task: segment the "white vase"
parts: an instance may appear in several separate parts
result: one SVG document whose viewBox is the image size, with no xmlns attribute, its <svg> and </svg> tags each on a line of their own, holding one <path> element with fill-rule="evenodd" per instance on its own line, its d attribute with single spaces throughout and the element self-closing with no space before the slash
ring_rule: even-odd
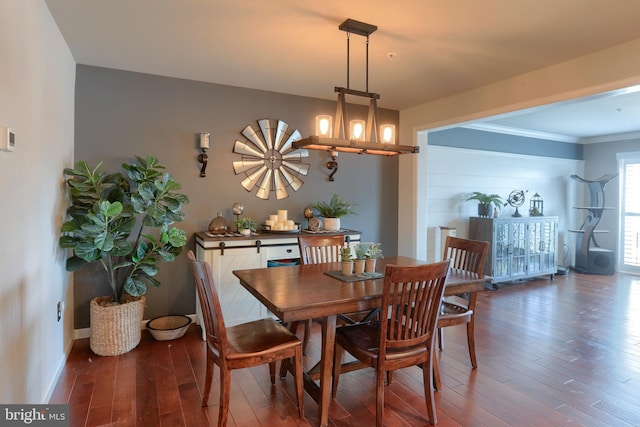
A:
<svg viewBox="0 0 640 427">
<path fill-rule="evenodd" d="M 325 218 L 324 221 L 324 229 L 328 231 L 336 231 L 340 230 L 341 226 L 340 222 L 340 218 Z"/>
</svg>

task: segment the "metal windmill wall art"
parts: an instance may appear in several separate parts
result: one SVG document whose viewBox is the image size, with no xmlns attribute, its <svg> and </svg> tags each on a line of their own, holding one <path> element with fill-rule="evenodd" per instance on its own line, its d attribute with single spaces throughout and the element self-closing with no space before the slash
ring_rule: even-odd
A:
<svg viewBox="0 0 640 427">
<path fill-rule="evenodd" d="M 241 160 L 233 161 L 233 168 L 236 175 L 245 175 L 240 184 L 249 192 L 257 188 L 256 197 L 267 200 L 273 191 L 277 200 L 289 197 L 289 188 L 296 192 L 304 183 L 300 177 L 308 174 L 309 164 L 304 162 L 305 158 L 310 157 L 307 149 L 294 149 L 292 143 L 300 139 L 301 135 L 298 130 L 289 131 L 287 123 L 281 120 L 273 120 L 277 126 L 273 127 L 271 119 L 262 119 L 257 121 L 260 130 L 255 130 L 251 125 L 247 125 L 241 133 L 246 138 L 245 142 L 236 140 L 233 148 L 233 152 L 242 156 Z"/>
</svg>

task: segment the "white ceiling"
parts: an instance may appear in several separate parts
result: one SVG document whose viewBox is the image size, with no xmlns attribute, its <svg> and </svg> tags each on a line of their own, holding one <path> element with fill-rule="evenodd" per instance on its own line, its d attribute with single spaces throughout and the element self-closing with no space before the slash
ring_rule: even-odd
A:
<svg viewBox="0 0 640 427">
<path fill-rule="evenodd" d="M 347 17 L 379 26 L 369 39 L 369 91 L 381 93 L 380 106 L 400 110 L 465 91 L 640 38 L 640 0 L 405 0 L 393 2 L 386 0 L 234 0 L 45 0 L 77 63 L 335 100 L 333 86 L 346 86 L 346 34 L 337 28 Z M 490 125 L 551 134 L 560 140 L 594 139 L 606 135 L 640 131 L 640 93 L 627 93 L 614 96 L 601 96 L 492 120 Z M 351 35 L 351 88 L 365 91 L 364 66 L 365 38 Z"/>
</svg>

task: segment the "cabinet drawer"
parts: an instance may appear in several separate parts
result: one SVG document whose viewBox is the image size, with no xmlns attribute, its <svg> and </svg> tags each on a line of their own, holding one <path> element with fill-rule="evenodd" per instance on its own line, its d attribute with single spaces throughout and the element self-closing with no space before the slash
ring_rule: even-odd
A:
<svg viewBox="0 0 640 427">
<path fill-rule="evenodd" d="M 281 246 L 267 247 L 267 259 L 270 260 L 287 259 L 300 257 L 299 248 L 297 245 L 289 245 L 287 246 Z"/>
</svg>

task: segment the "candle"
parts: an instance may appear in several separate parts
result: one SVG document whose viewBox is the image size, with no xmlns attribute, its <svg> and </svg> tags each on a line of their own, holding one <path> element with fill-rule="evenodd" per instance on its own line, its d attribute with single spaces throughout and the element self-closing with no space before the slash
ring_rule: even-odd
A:
<svg viewBox="0 0 640 427">
<path fill-rule="evenodd" d="M 270 215 L 270 221 L 271 221 L 275 224 L 277 221 L 278 223 L 278 216 L 276 215 Z"/>
<path fill-rule="evenodd" d="M 209 149 L 209 142 L 210 134 L 208 133 L 201 133 L 200 136 L 200 148 L 203 149 Z"/>
<path fill-rule="evenodd" d="M 278 210 L 277 214 L 278 220 L 282 222 L 287 221 L 287 210 Z"/>
</svg>

